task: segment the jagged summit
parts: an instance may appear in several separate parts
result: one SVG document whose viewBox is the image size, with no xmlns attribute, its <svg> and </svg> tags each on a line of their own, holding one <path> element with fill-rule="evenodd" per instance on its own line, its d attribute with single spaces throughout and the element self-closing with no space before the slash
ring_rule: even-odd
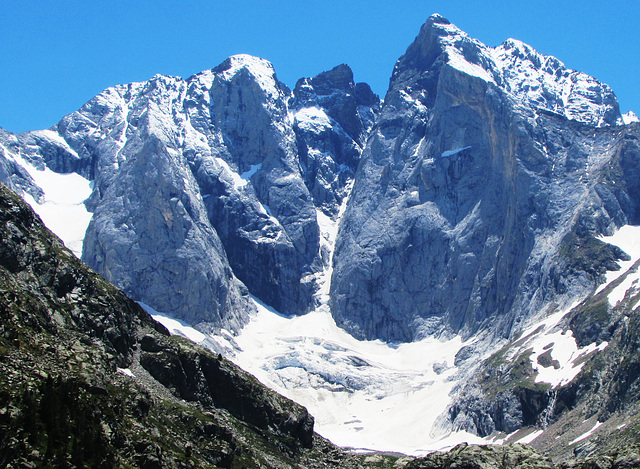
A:
<svg viewBox="0 0 640 469">
<path fill-rule="evenodd" d="M 473 38 L 440 15 L 432 15 L 423 26 L 417 38 L 396 64 L 391 83 L 398 82 L 402 88 L 417 73 L 427 72 L 431 79 L 435 80 L 441 69 L 445 65 L 465 74 L 473 76 L 508 92 L 516 105 L 559 114 L 569 119 L 598 126 L 620 124 L 622 120 L 617 99 L 609 86 L 584 73 L 569 69 L 557 58 L 541 54 L 520 40 L 508 39 L 500 46 L 492 48 Z"/>
<path fill-rule="evenodd" d="M 446 18 L 442 15 L 438 13 L 434 13 L 428 18 L 427 23 L 431 22 L 433 24 L 451 24 L 451 22 Z"/>
<path fill-rule="evenodd" d="M 210 75 L 223 74 L 225 78 L 229 79 L 242 70 L 247 70 L 255 77 L 268 77 L 274 80 L 275 72 L 273 65 L 268 60 L 247 54 L 237 54 L 229 57 L 217 66 L 210 70 L 206 70 L 194 76 L 205 74 Z"/>
<path fill-rule="evenodd" d="M 246 54 L 238 54 L 230 57 L 217 67 L 213 68 L 212 72 L 221 78 L 228 81 L 232 80 L 240 73 L 249 73 L 252 77 L 269 96 L 274 99 L 283 94 L 289 94 L 288 88 L 278 81 L 273 65 L 267 60 Z"/>
<path fill-rule="evenodd" d="M 354 83 L 353 71 L 347 64 L 341 64 L 328 71 L 321 73 L 314 77 L 299 79 L 295 86 L 292 107 L 300 112 L 305 109 L 322 108 L 326 110 L 328 117 L 335 120 L 348 135 L 361 147 L 364 143 L 368 129 L 373 123 L 369 111 L 378 107 L 380 99 L 366 83 Z M 355 164 L 350 165 L 355 171 Z"/>
</svg>

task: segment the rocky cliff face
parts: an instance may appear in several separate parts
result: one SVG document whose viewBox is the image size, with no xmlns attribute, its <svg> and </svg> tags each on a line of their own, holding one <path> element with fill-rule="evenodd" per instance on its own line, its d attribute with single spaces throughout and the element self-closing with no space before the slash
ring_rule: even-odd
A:
<svg viewBox="0 0 640 469">
<path fill-rule="evenodd" d="M 42 200 L 42 192 L 17 161 L 26 162 L 58 172 L 76 172 L 93 181 L 93 192 L 86 205 L 93 215 L 84 239 L 83 260 L 128 293 L 159 311 L 171 313 L 191 323 L 236 329 L 245 323 L 253 305 L 248 301 L 248 291 L 285 314 L 300 314 L 310 309 L 315 291 L 315 276 L 329 260 L 321 253 L 317 209 L 334 218 L 351 181 L 367 134 L 378 107 L 378 99 L 365 84 L 354 85 L 351 70 L 345 65 L 312 79 L 301 80 L 294 94 L 278 81 L 270 63 L 252 56 L 233 56 L 216 68 L 186 79 L 158 76 L 149 81 L 109 88 L 74 113 L 65 117 L 53 130 L 16 135 L 3 133 L 3 179 L 15 189 L 33 192 L 34 200 Z"/>
<path fill-rule="evenodd" d="M 379 119 L 366 146 L 336 244 L 331 296 L 332 311 L 337 322 L 359 337 L 406 341 L 449 331 L 469 336 L 485 329 L 498 337 L 508 337 L 529 317 L 539 313 L 553 303 L 563 304 L 588 293 L 598 282 L 600 271 L 574 265 L 564 254 L 577 240 L 612 231 L 618 226 L 634 221 L 639 200 L 633 184 L 610 175 L 623 154 L 628 164 L 620 173 L 634 172 L 640 155 L 626 143 L 636 138 L 636 129 L 614 127 L 620 118 L 615 97 L 607 86 L 565 67 L 555 59 L 543 56 L 513 39 L 494 49 L 482 45 L 439 16 L 432 16 L 396 65 Z"/>
<path fill-rule="evenodd" d="M 352 71 L 344 64 L 310 79 L 300 79 L 296 85 L 292 105 L 294 112 L 294 128 L 299 142 L 301 166 L 304 170 L 305 181 L 314 199 L 316 206 L 334 219 L 342 202 L 348 194 L 349 182 L 353 179 L 365 142 L 379 110 L 379 100 L 366 83 L 354 83 Z"/>
</svg>

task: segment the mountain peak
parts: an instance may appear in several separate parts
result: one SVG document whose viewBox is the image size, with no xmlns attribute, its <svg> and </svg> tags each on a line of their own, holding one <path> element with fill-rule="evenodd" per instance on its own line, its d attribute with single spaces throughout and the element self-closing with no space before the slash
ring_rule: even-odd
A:
<svg viewBox="0 0 640 469">
<path fill-rule="evenodd" d="M 230 57 L 211 71 L 227 82 L 233 80 L 242 73 L 248 73 L 273 100 L 282 95 L 282 90 L 287 88 L 278 81 L 273 65 L 267 60 L 247 54 L 237 54 Z"/>
<path fill-rule="evenodd" d="M 451 24 L 449 20 L 440 14 L 438 13 L 433 13 L 428 19 L 426 23 L 427 24 L 431 25 L 438 24 L 443 24 L 447 25 Z"/>
<path fill-rule="evenodd" d="M 597 126 L 613 125 L 621 118 L 616 97 L 607 85 L 586 74 L 569 69 L 557 58 L 539 53 L 530 45 L 515 39 L 508 39 L 500 46 L 492 48 L 473 38 L 440 15 L 436 14 L 428 18 L 415 40 L 396 64 L 391 82 L 392 87 L 402 87 L 425 72 L 432 78 L 437 78 L 442 65 L 446 65 L 464 74 L 484 81 L 505 91 L 516 103 L 562 115 L 569 119 Z"/>
<path fill-rule="evenodd" d="M 268 61 L 264 59 L 247 54 L 238 54 L 229 57 L 218 66 L 213 69 L 214 73 L 224 74 L 226 78 L 231 78 L 237 74 L 240 70 L 247 69 L 255 76 L 264 76 L 273 77 L 275 73 L 273 65 Z"/>
</svg>

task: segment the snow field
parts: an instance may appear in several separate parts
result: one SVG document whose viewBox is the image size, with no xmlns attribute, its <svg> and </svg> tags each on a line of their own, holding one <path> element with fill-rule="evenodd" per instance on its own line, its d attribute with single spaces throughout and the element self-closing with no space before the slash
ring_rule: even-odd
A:
<svg viewBox="0 0 640 469">
<path fill-rule="evenodd" d="M 509 358 L 513 360 L 526 351 L 531 350 L 530 360 L 533 368 L 538 373 L 534 382 L 543 383 L 549 383 L 554 388 L 569 383 L 578 375 L 585 363 L 581 359 L 592 352 L 604 350 L 607 346 L 608 342 L 603 342 L 599 345 L 593 343 L 579 349 L 571 330 L 563 331 L 557 327 L 560 321 L 580 302 L 576 301 L 570 306 L 528 327 L 522 334 L 522 342 L 510 352 Z M 547 354 L 552 362 L 549 366 L 544 366 L 537 361 L 542 354 Z"/>
<path fill-rule="evenodd" d="M 15 161 L 27 171 L 34 181 L 44 191 L 44 203 L 39 203 L 30 195 L 25 193 L 23 197 L 40 217 L 46 226 L 58 236 L 64 243 L 77 257 L 81 257 L 84 237 L 92 215 L 86 208 L 83 202 L 91 195 L 92 185 L 90 181 L 75 173 L 61 174 L 54 172 L 45 166 L 43 170 L 39 170 L 20 157 L 14 157 Z"/>
<path fill-rule="evenodd" d="M 611 236 L 598 238 L 602 241 L 618 247 L 632 258 L 628 261 L 619 261 L 620 269 L 617 271 L 608 271 L 606 274 L 606 281 L 597 289 L 596 293 L 602 291 L 606 286 L 626 273 L 640 258 L 640 226 L 635 226 L 627 225 L 622 227 Z M 622 283 L 612 290 L 608 296 L 609 303 L 614 306 L 623 299 L 627 291 L 631 288 L 637 288 L 637 283 L 640 278 L 640 274 L 636 271 L 628 275 Z"/>
<path fill-rule="evenodd" d="M 449 395 L 455 384 L 453 362 L 456 354 L 464 344 L 459 337 L 445 342 L 433 339 L 398 345 L 387 344 L 380 341 L 358 341 L 337 326 L 328 311 L 315 311 L 304 316 L 289 318 L 283 317 L 256 301 L 258 312 L 235 339 L 239 347 L 233 359 L 235 363 L 253 374 L 266 385 L 307 407 L 316 420 L 316 431 L 338 445 L 363 450 L 398 451 L 409 454 L 420 454 L 469 440 L 469 435 L 431 435 L 436 418 L 445 410 L 450 401 Z"/>
</svg>

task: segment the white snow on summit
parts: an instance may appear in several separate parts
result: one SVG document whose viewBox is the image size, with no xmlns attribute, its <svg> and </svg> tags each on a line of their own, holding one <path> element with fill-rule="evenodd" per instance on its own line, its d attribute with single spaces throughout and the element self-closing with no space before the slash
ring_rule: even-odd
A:
<svg viewBox="0 0 640 469">
<path fill-rule="evenodd" d="M 15 155 L 2 146 L 6 157 L 12 159 L 26 170 L 33 180 L 44 192 L 44 200 L 35 200 L 29 193 L 24 193 L 23 197 L 40 217 L 46 226 L 60 238 L 64 243 L 77 257 L 81 256 L 85 233 L 92 216 L 83 203 L 92 193 L 92 182 L 75 173 L 63 174 L 54 172 L 44 165 L 36 167 L 20 155 Z M 50 130 L 34 132 L 34 133 L 55 143 L 78 156 L 58 134 Z"/>
<path fill-rule="evenodd" d="M 640 118 L 632 111 L 630 111 L 622 115 L 622 120 L 623 124 L 628 125 L 632 123 L 635 123 L 640 122 Z"/>
<path fill-rule="evenodd" d="M 229 57 L 231 67 L 223 72 L 223 77 L 227 80 L 231 80 L 240 71 L 244 69 L 248 70 L 262 88 L 271 98 L 275 99 L 281 92 L 278 86 L 273 66 L 269 61 L 246 54 L 240 54 Z"/>
<path fill-rule="evenodd" d="M 609 86 L 584 73 L 569 69 L 557 58 L 540 54 L 527 44 L 514 39 L 509 39 L 499 46 L 494 48 L 486 46 L 476 39 L 472 38 L 452 24 L 435 23 L 435 26 L 445 33 L 439 38 L 446 51 L 448 65 L 462 72 L 479 78 L 503 89 L 518 103 L 563 115 L 569 119 L 587 123 L 598 126 L 608 125 L 608 120 L 617 109 L 617 100 Z M 634 118 L 630 115 L 622 119 L 626 121 Z"/>
</svg>

